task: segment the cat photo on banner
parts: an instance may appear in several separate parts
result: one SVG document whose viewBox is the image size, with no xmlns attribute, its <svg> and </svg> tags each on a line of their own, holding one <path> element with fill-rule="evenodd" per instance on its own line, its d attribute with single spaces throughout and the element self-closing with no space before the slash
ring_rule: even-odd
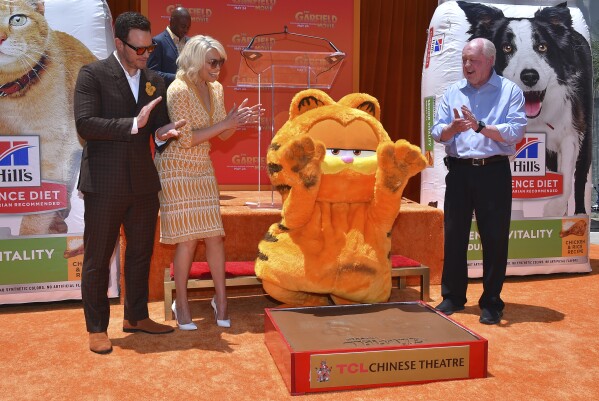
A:
<svg viewBox="0 0 599 401">
<path fill-rule="evenodd" d="M 66 220 L 71 208 L 70 199 L 76 183 L 82 147 L 75 128 L 73 113 L 73 96 L 76 79 L 81 66 L 96 60 L 96 56 L 80 41 L 70 34 L 52 29 L 45 15 L 48 1 L 36 0 L 0 0 L 0 116 L 0 217 L 22 215 L 17 235 L 62 234 L 69 232 Z"/>
<path fill-rule="evenodd" d="M 0 0 L 0 304 L 10 303 L 43 302 L 81 298 L 80 284 L 83 255 L 84 207 L 82 194 L 75 189 L 79 173 L 83 142 L 76 132 L 73 107 L 74 89 L 80 68 L 84 65 L 107 56 L 114 51 L 114 43 L 111 12 L 105 0 Z M 109 297 L 118 297 L 118 268 L 119 250 L 116 246 L 110 267 Z"/>
</svg>

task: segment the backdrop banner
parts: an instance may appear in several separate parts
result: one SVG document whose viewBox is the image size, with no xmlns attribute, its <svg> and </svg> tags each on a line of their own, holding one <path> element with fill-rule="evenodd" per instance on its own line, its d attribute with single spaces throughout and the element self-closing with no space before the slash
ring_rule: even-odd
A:
<svg viewBox="0 0 599 401">
<path fill-rule="evenodd" d="M 80 67 L 99 58 L 106 58 L 114 49 L 110 10 L 103 0 L 81 0 L 76 2 L 68 0 L 14 0 L 0 2 L 0 26 L 7 36 L 0 44 L 0 170 L 0 303 L 18 303 L 81 298 L 80 284 L 83 255 L 83 200 L 76 188 L 82 150 L 82 145 L 76 131 L 73 115 L 73 99 L 74 87 Z M 108 294 L 112 298 L 118 296 L 117 274 L 117 258 L 115 253 L 111 262 L 111 275 Z"/>
<path fill-rule="evenodd" d="M 589 256 L 589 220 L 592 184 L 591 170 L 592 122 L 592 69 L 589 32 L 581 11 L 577 8 L 549 3 L 534 5 L 494 4 L 457 1 L 447 1 L 437 7 L 430 24 L 423 65 L 422 94 L 422 145 L 430 165 L 421 174 L 421 202 L 443 208 L 446 168 L 443 162 L 444 146 L 434 142 L 430 134 L 436 111 L 436 105 L 449 85 L 463 78 L 460 53 L 468 40 L 475 37 L 484 37 L 494 42 L 497 52 L 495 70 L 521 87 L 525 95 L 528 123 L 525 137 L 517 146 L 516 154 L 511 159 L 513 199 L 508 268 L 508 275 L 590 271 Z M 469 277 L 482 277 L 482 257 L 480 240 L 473 220 L 468 253 Z"/>
<path fill-rule="evenodd" d="M 187 7 L 193 19 L 188 36 L 199 34 L 209 35 L 220 41 L 226 49 L 228 59 L 221 70 L 219 79 L 225 90 L 225 103 L 228 110 L 248 97 L 250 105 L 258 103 L 258 89 L 238 86 L 238 75 L 242 58 L 240 53 L 256 35 L 275 33 L 257 38 L 252 48 L 258 50 L 278 50 L 323 52 L 331 49 L 327 41 L 331 42 L 346 55 L 331 89 L 326 91 L 336 100 L 347 94 L 357 90 L 357 63 L 354 59 L 359 41 L 357 27 L 359 4 L 358 0 L 343 0 L 333 1 L 307 0 L 300 2 L 289 0 L 265 1 L 234 0 L 230 1 L 214 0 L 197 1 L 193 0 L 182 0 L 175 2 L 171 0 L 144 0 L 142 4 L 142 12 L 146 12 L 152 24 L 153 35 L 157 35 L 165 29 L 168 24 L 171 11 L 177 6 Z M 260 101 L 266 111 L 261 123 L 260 149 L 258 149 L 259 130 L 255 127 L 243 127 L 227 141 L 216 139 L 211 140 L 211 157 L 219 185 L 231 187 L 256 187 L 259 181 L 263 184 L 269 184 L 265 156 L 272 136 L 288 118 L 289 105 L 294 94 L 309 86 L 306 80 L 306 86 L 301 88 L 276 88 L 276 97 L 273 92 L 263 93 Z M 280 35 L 286 29 L 291 33 L 324 38 L 328 41 L 306 38 L 295 35 Z"/>
</svg>

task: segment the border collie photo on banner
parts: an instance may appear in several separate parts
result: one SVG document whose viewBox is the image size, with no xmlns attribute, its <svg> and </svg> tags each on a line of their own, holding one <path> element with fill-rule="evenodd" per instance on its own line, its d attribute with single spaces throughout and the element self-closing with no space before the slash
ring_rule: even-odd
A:
<svg viewBox="0 0 599 401">
<path fill-rule="evenodd" d="M 462 78 L 461 51 L 469 40 L 481 37 L 493 42 L 496 49 L 495 71 L 518 85 L 525 94 L 525 109 L 528 121 L 525 138 L 516 147 L 516 154 L 511 158 L 513 203 L 508 274 L 531 274 L 564 271 L 588 271 L 588 230 L 592 185 L 591 173 L 593 104 L 592 83 L 593 76 L 589 32 L 581 11 L 564 3 L 545 5 L 523 5 L 453 1 L 447 1 L 437 7 L 430 24 L 423 65 L 422 88 L 422 143 L 430 166 L 422 172 L 421 202 L 443 208 L 446 168 L 442 161 L 445 154 L 443 146 L 433 141 L 430 135 L 438 101 L 448 86 Z M 469 257 L 469 269 L 476 270 L 479 249 L 474 242 Z M 551 269 L 530 266 L 552 265 Z M 472 237 L 476 239 L 475 225 L 474 221 Z M 541 249 L 553 249 L 553 253 Z M 568 265 L 578 266 L 570 270 Z"/>
</svg>

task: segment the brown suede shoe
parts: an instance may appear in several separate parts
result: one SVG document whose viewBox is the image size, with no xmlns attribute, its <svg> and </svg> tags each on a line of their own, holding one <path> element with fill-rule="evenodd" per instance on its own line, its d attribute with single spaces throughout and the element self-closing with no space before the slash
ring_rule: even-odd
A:
<svg viewBox="0 0 599 401">
<path fill-rule="evenodd" d="M 172 326 L 161 324 L 155 322 L 149 318 L 147 318 L 140 321 L 124 320 L 123 323 L 123 331 L 128 333 L 141 332 L 152 334 L 164 334 L 169 333 L 174 331 L 174 328 Z"/>
<path fill-rule="evenodd" d="M 91 351 L 100 354 L 107 354 L 112 352 L 112 346 L 111 342 L 108 337 L 106 332 L 101 332 L 99 333 L 89 333 L 89 347 Z"/>
</svg>

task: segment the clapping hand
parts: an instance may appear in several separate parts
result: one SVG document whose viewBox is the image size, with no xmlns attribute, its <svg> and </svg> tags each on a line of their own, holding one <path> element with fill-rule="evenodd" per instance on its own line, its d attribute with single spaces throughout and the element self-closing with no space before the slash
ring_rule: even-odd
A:
<svg viewBox="0 0 599 401">
<path fill-rule="evenodd" d="M 143 128 L 147 123 L 150 115 L 155 106 L 162 100 L 162 96 L 160 96 L 150 102 L 141 109 L 137 117 L 137 127 L 139 128 Z"/>
<path fill-rule="evenodd" d="M 250 107 L 246 106 L 248 100 L 246 97 L 239 106 L 234 105 L 232 109 L 229 112 L 225 120 L 230 124 L 230 128 L 236 128 L 240 126 L 243 126 L 257 123 L 263 111 L 260 103 Z"/>
<path fill-rule="evenodd" d="M 475 131 L 478 127 L 478 122 L 473 114 L 467 106 L 463 105 L 462 104 L 461 109 L 463 116 L 461 118 L 457 109 L 453 108 L 454 115 L 454 119 L 451 124 L 455 131 L 459 132 L 463 132 L 469 129 L 474 129 Z"/>
<path fill-rule="evenodd" d="M 161 141 L 166 141 L 171 138 L 180 136 L 178 130 L 186 124 L 186 120 L 182 119 L 175 122 L 172 122 L 161 127 L 156 131 L 157 138 Z"/>
<path fill-rule="evenodd" d="M 178 129 L 182 127 L 187 123 L 185 119 L 167 124 L 159 128 L 156 132 L 156 136 L 158 140 L 162 141 L 166 141 L 173 137 L 178 137 L 179 134 Z M 150 115 L 155 106 L 162 100 L 162 96 L 160 96 L 150 102 L 141 109 L 137 117 L 137 124 L 138 128 L 144 127 L 147 123 Z"/>
</svg>

